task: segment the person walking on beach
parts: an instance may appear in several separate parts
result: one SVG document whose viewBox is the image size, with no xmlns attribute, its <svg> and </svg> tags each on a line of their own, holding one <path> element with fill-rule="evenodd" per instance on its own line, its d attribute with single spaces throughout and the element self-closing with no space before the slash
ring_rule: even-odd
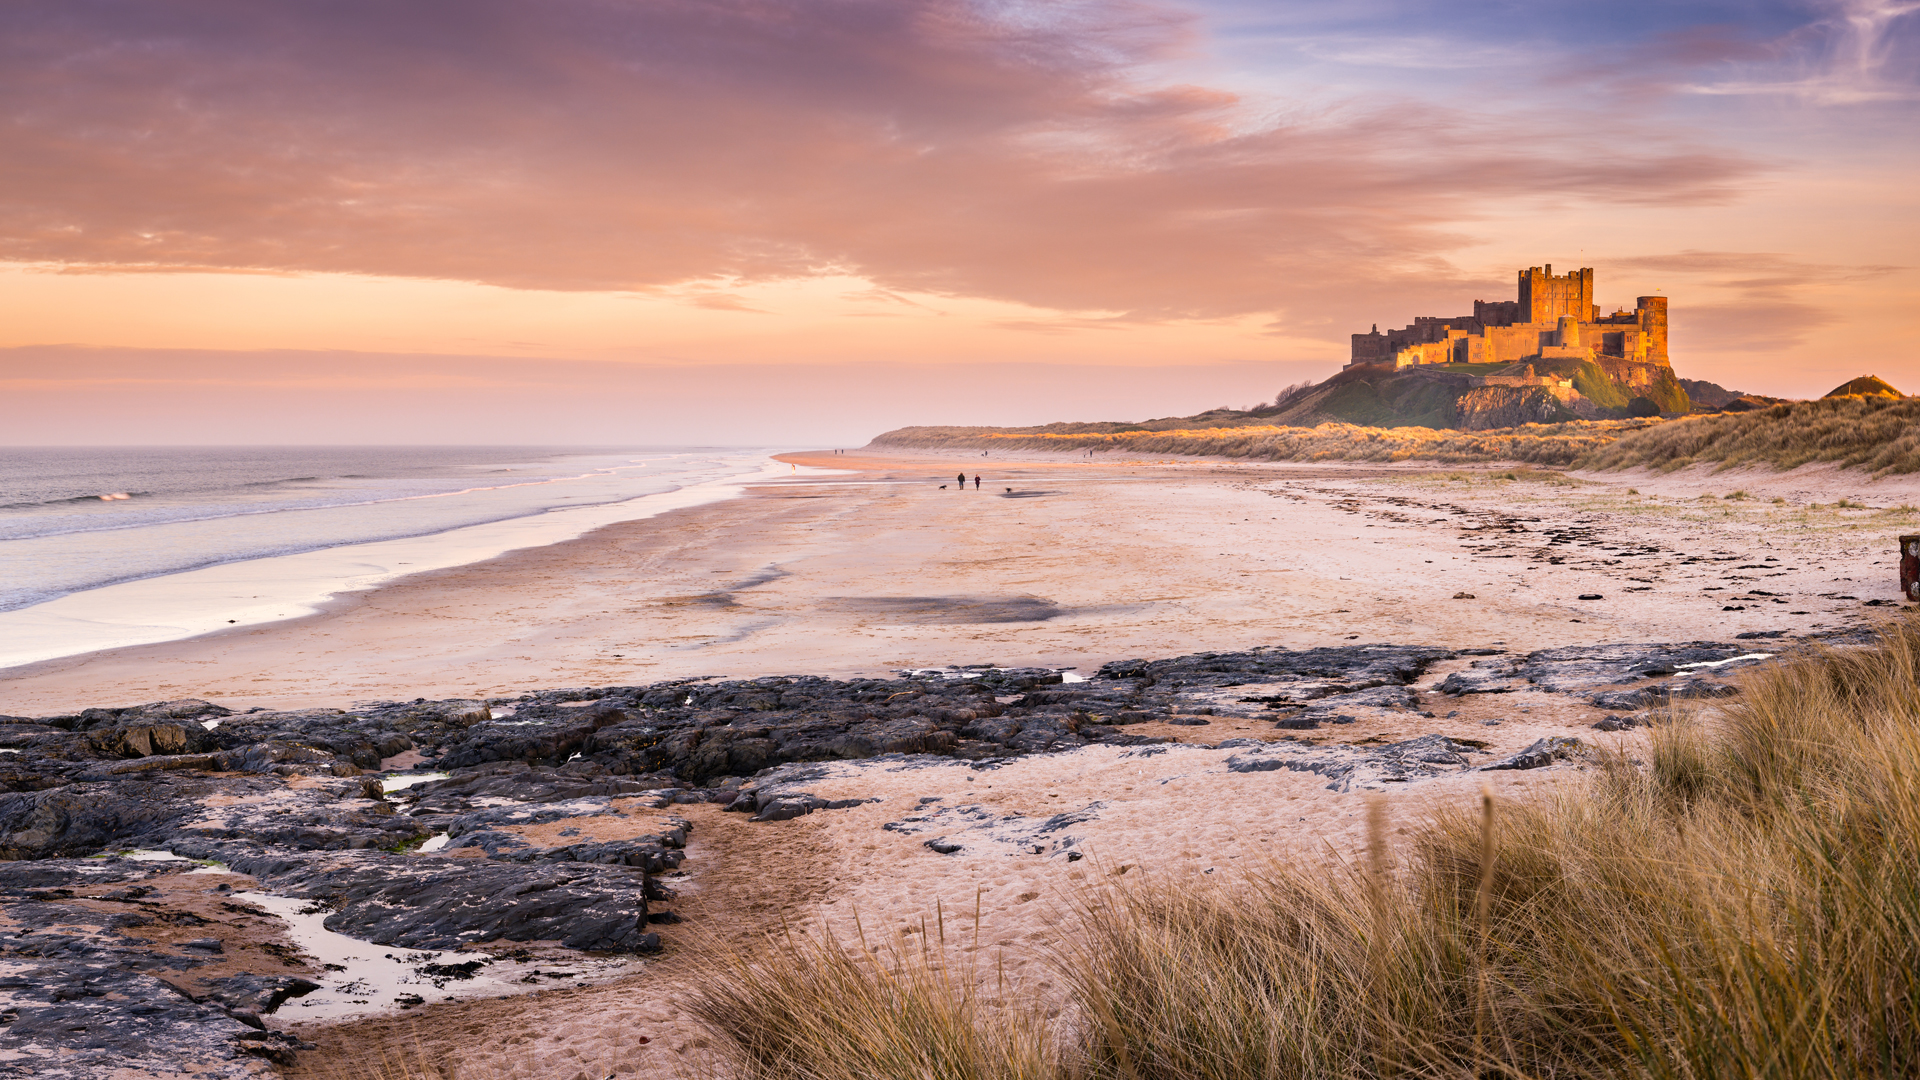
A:
<svg viewBox="0 0 1920 1080">
<path fill-rule="evenodd" d="M 974 485 L 976 490 L 980 489 L 981 482 L 981 478 L 977 473 L 974 477 Z"/>
<path fill-rule="evenodd" d="M 964 472 L 958 475 L 958 481 L 960 488 L 964 490 L 967 480 L 966 474 Z"/>
</svg>

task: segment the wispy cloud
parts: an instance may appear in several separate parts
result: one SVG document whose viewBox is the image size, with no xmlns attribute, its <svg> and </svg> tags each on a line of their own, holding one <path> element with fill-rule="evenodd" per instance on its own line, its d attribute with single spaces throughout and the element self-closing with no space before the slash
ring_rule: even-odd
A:
<svg viewBox="0 0 1920 1080">
<path fill-rule="evenodd" d="M 1673 253 L 1635 256 L 1608 260 L 1611 267 L 1673 275 L 1689 284 L 1696 299 L 1675 309 L 1676 324 L 1684 327 L 1701 349 L 1714 351 L 1781 352 L 1800 346 L 1814 330 L 1836 323 L 1840 318 L 1823 294 L 1835 287 L 1870 281 L 1911 269 L 1891 264 L 1853 265 L 1811 262 L 1786 253 L 1690 250 Z"/>
<path fill-rule="evenodd" d="M 1686 87 L 1690 92 L 1709 95 L 1787 95 L 1819 105 L 1844 105 L 1920 99 L 1920 70 L 1916 70 L 1915 25 L 1910 17 L 1920 12 L 1920 4 L 1907 0 L 1833 0 L 1825 16 L 1779 42 L 1785 73 L 1769 71 L 1755 77 L 1699 82 Z"/>
</svg>

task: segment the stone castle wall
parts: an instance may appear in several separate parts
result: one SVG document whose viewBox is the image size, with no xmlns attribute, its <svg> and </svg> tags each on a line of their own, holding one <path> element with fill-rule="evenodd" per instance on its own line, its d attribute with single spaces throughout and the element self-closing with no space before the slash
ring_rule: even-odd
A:
<svg viewBox="0 0 1920 1080">
<path fill-rule="evenodd" d="M 1400 330 L 1353 335 L 1350 366 L 1391 363 L 1397 367 L 1449 363 L 1511 363 L 1537 359 L 1615 359 L 1645 364 L 1667 365 L 1667 297 L 1638 296 L 1635 309 L 1602 316 L 1592 302 L 1594 276 L 1591 267 L 1553 276 L 1550 265 L 1519 271 L 1519 298 L 1515 301 L 1475 301 L 1473 315 L 1448 318 L 1422 316 Z"/>
</svg>

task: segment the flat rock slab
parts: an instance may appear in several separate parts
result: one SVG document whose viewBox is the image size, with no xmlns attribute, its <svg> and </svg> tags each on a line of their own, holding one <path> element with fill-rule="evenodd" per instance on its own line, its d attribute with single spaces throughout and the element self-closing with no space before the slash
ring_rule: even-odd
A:
<svg viewBox="0 0 1920 1080">
<path fill-rule="evenodd" d="M 345 853 L 294 859 L 270 852 L 256 854 L 214 849 L 233 870 L 257 877 L 268 892 L 310 900 L 335 911 L 323 923 L 328 930 L 383 945 L 441 950 L 501 940 L 518 942 L 552 940 L 579 950 L 629 953 L 657 951 L 659 936 L 646 931 L 648 881 L 641 869 L 575 861 L 520 862 L 416 857 L 378 852 Z"/>
<path fill-rule="evenodd" d="M 1313 773 L 1329 778 L 1327 789 L 1340 792 L 1387 783 L 1403 783 L 1464 771 L 1474 766 L 1471 755 L 1485 753 L 1481 747 L 1437 734 L 1433 734 L 1375 747 L 1342 745 L 1321 747 L 1285 742 L 1264 742 L 1256 740 L 1229 740 L 1218 747 L 1240 751 L 1227 759 L 1228 771 L 1244 773 L 1284 770 Z"/>
<path fill-rule="evenodd" d="M 1522 656 L 1475 660 L 1468 670 L 1451 673 L 1437 688 L 1441 693 L 1455 695 L 1512 692 L 1531 688 L 1554 693 L 1587 696 L 1602 708 L 1635 708 L 1667 700 L 1670 693 L 1663 687 L 1649 692 L 1639 704 L 1626 704 L 1625 693 L 1611 688 L 1678 676 L 1691 681 L 1704 673 L 1720 673 L 1751 666 L 1772 658 L 1772 653 L 1758 651 L 1749 643 L 1692 642 L 1665 644 L 1626 644 L 1579 646 L 1541 650 Z M 1716 691 L 1672 696 L 1716 696 Z"/>
</svg>

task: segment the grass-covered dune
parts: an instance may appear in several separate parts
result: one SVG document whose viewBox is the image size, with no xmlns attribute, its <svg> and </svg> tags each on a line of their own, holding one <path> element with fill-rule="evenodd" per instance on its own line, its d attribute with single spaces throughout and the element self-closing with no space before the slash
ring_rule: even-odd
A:
<svg viewBox="0 0 1920 1080">
<path fill-rule="evenodd" d="M 1264 1080 L 1268 1078 L 1511 1077 L 1779 1080 L 1910 1077 L 1920 1072 L 1920 696 L 1920 623 L 1893 624 L 1875 646 L 1810 653 L 1747 676 L 1744 696 L 1706 712 L 1698 703 L 1668 715 L 1641 750 L 1593 752 L 1589 770 L 1552 794 L 1456 811 L 1422 823 L 1389 822 L 1375 803 L 1368 850 L 1337 869 L 1280 861 L 1236 881 L 1126 883 L 1087 891 L 1054 956 L 1059 988 L 1005 986 L 988 954 L 967 949 L 965 930 L 904 950 L 793 935 L 716 962 L 689 1006 L 712 1033 L 728 1074 L 746 1080 L 869 1080 L 876 1077 L 1028 1080 Z"/>
<path fill-rule="evenodd" d="M 1308 427 L 1280 426 L 1256 414 L 1224 410 L 1141 423 L 1080 423 L 1021 428 L 961 427 L 906 427 L 882 434 L 872 441 L 874 448 L 1117 453 L 1128 456 L 1201 456 L 1270 461 L 1430 461 L 1449 464 L 1503 462 L 1602 470 L 1641 466 L 1667 470 L 1697 463 L 1769 466 L 1783 470 L 1814 462 L 1829 462 L 1882 474 L 1920 471 L 1920 398 L 1851 396 L 1785 403 L 1750 412 L 1668 419 L 1577 421 L 1471 432 L 1420 427 L 1368 427 L 1334 422 Z"/>
<path fill-rule="evenodd" d="M 1347 461 L 1384 462 L 1422 460 L 1450 463 L 1505 461 L 1565 466 L 1613 443 L 1621 434 L 1647 427 L 1649 420 L 1583 421 L 1476 432 L 1414 427 L 1381 428 L 1329 422 L 1312 427 L 1285 427 L 1259 421 L 1231 424 L 1214 422 L 1221 418 L 1209 414 L 1194 418 L 1200 425 L 1153 427 L 1113 424 L 1057 424 L 1039 428 L 999 429 L 980 427 L 908 427 L 885 433 L 871 442 L 877 448 L 944 450 L 955 449 L 1070 452 L 1090 450 L 1135 456 L 1184 455 L 1275 461 Z"/>
<path fill-rule="evenodd" d="M 1874 395 L 1831 397 L 1810 401 L 1790 402 L 1751 412 L 1694 417 L 1649 426 L 1602 447 L 1576 462 L 1582 468 L 1615 469 L 1638 466 L 1673 470 L 1703 461 L 1723 466 L 1764 465 L 1786 470 L 1809 463 L 1835 463 L 1880 474 L 1920 471 L 1920 399 Z"/>
</svg>

